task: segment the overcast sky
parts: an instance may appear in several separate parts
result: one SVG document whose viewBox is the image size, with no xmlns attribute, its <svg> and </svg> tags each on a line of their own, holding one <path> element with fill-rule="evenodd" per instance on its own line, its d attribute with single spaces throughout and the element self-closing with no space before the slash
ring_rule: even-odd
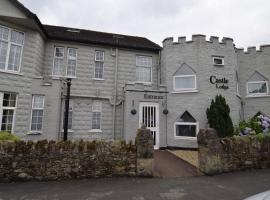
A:
<svg viewBox="0 0 270 200">
<path fill-rule="evenodd" d="M 237 47 L 258 46 L 262 44 L 270 44 L 270 0 L 95 0 L 19 0 L 33 12 L 37 14 L 42 23 L 46 24 L 66 26 L 101 31 L 140 36 L 144 36 L 157 43 L 160 44 L 164 38 L 172 36 L 176 38 L 179 36 L 186 36 L 189 40 L 192 34 L 205 34 L 209 39 L 209 36 L 229 37 L 233 38 Z"/>
</svg>

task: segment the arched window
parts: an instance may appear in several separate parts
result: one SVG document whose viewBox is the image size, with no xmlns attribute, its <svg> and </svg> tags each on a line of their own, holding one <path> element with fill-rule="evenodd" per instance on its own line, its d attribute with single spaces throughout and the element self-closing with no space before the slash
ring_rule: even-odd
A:
<svg viewBox="0 0 270 200">
<path fill-rule="evenodd" d="M 185 111 L 176 121 L 174 124 L 175 128 L 174 126 L 175 131 L 174 132 L 175 138 L 179 138 L 179 139 L 187 137 L 190 138 L 196 138 L 196 136 L 198 132 L 199 128 L 199 124 L 193 116 L 187 111 Z"/>
</svg>

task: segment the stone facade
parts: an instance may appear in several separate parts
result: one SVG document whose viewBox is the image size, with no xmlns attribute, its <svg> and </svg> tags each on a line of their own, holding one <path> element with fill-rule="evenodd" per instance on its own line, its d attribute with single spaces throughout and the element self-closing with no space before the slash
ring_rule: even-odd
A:
<svg viewBox="0 0 270 200">
<path fill-rule="evenodd" d="M 255 136 L 246 136 L 227 138 L 218 138 L 216 131 L 213 129 L 201 129 L 198 135 L 199 164 L 200 171 L 208 175 L 212 175 L 221 173 L 253 168 L 270 168 L 270 137 L 268 136 L 261 137 Z"/>
<path fill-rule="evenodd" d="M 101 141 L 83 142 L 85 141 L 69 142 L 58 142 L 45 140 L 36 142 L 29 141 L 27 142 L 22 141 L 16 142 L 0 142 L 0 182 L 24 180 L 49 180 L 72 179 L 99 177 L 124 176 L 153 176 L 153 140 L 149 130 L 142 129 L 138 131 L 138 136 L 136 141 L 136 145 L 122 141 L 109 142 Z"/>
</svg>

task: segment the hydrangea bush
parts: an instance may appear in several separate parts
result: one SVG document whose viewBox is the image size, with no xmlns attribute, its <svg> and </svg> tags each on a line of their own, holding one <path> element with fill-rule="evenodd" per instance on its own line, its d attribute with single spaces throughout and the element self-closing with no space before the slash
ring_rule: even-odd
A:
<svg viewBox="0 0 270 200">
<path fill-rule="evenodd" d="M 270 118 L 261 114 L 259 115 L 254 117 L 247 122 L 243 121 L 239 123 L 239 127 L 237 128 L 236 129 L 236 135 L 244 136 L 245 135 L 251 135 L 266 134 L 270 134 Z"/>
</svg>

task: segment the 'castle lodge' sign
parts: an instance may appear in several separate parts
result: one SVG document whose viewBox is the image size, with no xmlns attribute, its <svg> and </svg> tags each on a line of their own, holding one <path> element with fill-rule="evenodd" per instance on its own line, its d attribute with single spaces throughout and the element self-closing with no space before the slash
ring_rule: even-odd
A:
<svg viewBox="0 0 270 200">
<path fill-rule="evenodd" d="M 217 89 L 222 89 L 226 90 L 229 89 L 228 82 L 230 81 L 224 77 L 225 78 L 217 78 L 217 77 L 213 75 L 211 76 L 210 77 L 210 82 L 211 84 L 215 84 Z"/>
</svg>

